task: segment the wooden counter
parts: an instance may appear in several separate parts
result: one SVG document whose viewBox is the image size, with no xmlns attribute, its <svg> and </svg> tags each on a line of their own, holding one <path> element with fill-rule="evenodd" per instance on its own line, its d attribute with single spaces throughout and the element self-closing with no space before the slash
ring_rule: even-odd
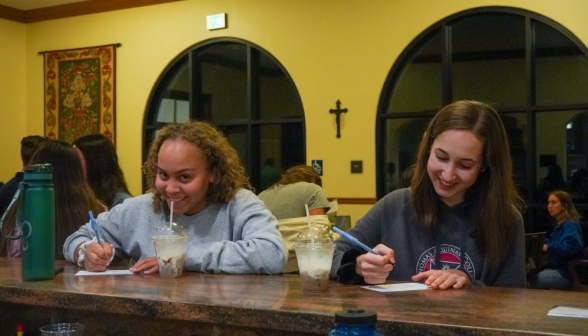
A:
<svg viewBox="0 0 588 336">
<path fill-rule="evenodd" d="M 392 293 L 380 293 L 351 286 L 332 283 L 328 292 L 320 294 L 309 294 L 301 292 L 298 276 L 217 275 L 194 273 L 186 273 L 179 279 L 163 279 L 156 275 L 100 276 L 73 276 L 80 269 L 70 264 L 54 280 L 34 282 L 22 282 L 20 260 L 0 259 L 0 335 L 15 335 L 15 326 L 18 322 L 25 324 L 25 335 L 34 335 L 39 327 L 52 321 L 84 323 L 87 335 L 325 335 L 334 326 L 334 313 L 346 307 L 358 307 L 378 312 L 378 328 L 386 335 L 424 334 L 463 335 L 519 335 L 547 334 L 588 335 L 588 319 L 546 316 L 547 311 L 556 305 L 588 305 L 588 293 L 479 287 L 463 290 L 438 291 L 434 290 Z"/>
</svg>

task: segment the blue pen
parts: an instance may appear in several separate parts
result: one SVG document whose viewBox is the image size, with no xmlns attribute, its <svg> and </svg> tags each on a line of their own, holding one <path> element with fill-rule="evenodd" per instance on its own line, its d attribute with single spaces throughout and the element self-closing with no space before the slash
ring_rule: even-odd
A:
<svg viewBox="0 0 588 336">
<path fill-rule="evenodd" d="M 354 237 L 351 235 L 333 226 L 332 230 L 339 234 L 344 238 L 348 240 L 357 246 L 361 248 L 370 253 L 380 256 L 380 254 L 376 251 L 362 243 Z M 394 266 L 396 265 L 392 263 L 393 267 Z"/>
<path fill-rule="evenodd" d="M 355 244 L 357 246 L 365 250 L 366 251 L 379 256 L 380 254 L 374 250 L 362 243 L 354 237 L 347 233 L 341 230 L 336 227 L 332 227 L 333 231 L 334 231 L 339 234 L 344 238 Z"/>
<path fill-rule="evenodd" d="M 89 211 L 89 215 L 92 228 L 94 230 L 96 238 L 98 243 L 101 244 L 101 242 L 98 225 L 97 224 L 92 211 Z"/>
</svg>

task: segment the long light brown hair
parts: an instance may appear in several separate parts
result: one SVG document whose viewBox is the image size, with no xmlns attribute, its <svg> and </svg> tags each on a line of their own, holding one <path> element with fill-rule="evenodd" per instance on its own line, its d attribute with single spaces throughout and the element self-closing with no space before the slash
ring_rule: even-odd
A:
<svg viewBox="0 0 588 336">
<path fill-rule="evenodd" d="M 522 210 L 524 205 L 512 178 L 512 164 L 506 131 L 498 113 L 490 106 L 484 103 L 473 101 L 457 101 L 441 109 L 430 122 L 420 143 L 414 175 L 411 183 L 413 204 L 419 221 L 428 229 L 434 230 L 437 225 L 441 199 L 437 194 L 427 172 L 427 165 L 432 145 L 436 137 L 449 130 L 471 131 L 483 144 L 483 168 L 473 185 L 466 190 L 465 198 L 472 206 L 473 237 L 488 256 L 491 263 L 495 264 L 504 259 L 518 215 L 516 209 Z"/>
<path fill-rule="evenodd" d="M 30 163 L 34 164 L 49 163 L 53 166 L 53 181 L 55 193 L 55 255 L 56 259 L 64 259 L 63 252 L 63 246 L 67 237 L 76 231 L 83 225 L 89 221 L 88 211 L 92 210 L 95 216 L 104 211 L 104 208 L 84 179 L 80 158 L 75 150 L 69 143 L 58 140 L 49 140 L 35 153 Z M 8 213 L 5 222 L 4 232 L 8 233 L 14 231 L 16 220 L 16 213 L 19 203 L 15 203 Z M 1 236 L 0 241 L 0 255 L 6 255 L 6 240 Z"/>
<path fill-rule="evenodd" d="M 155 212 L 170 212 L 167 203 L 162 200 L 161 193 L 156 189 L 155 184 L 157 173 L 158 154 L 163 143 L 167 140 L 182 139 L 200 148 L 206 158 L 209 171 L 217 175 L 217 181 L 209 185 L 207 198 L 210 203 L 228 203 L 241 188 L 252 189 L 246 172 L 236 151 L 220 131 L 208 123 L 199 121 L 192 121 L 184 123 L 174 123 L 166 125 L 160 130 L 149 151 L 148 156 L 143 168 L 149 188 L 153 193 L 153 206 Z"/>
<path fill-rule="evenodd" d="M 107 137 L 101 134 L 89 134 L 76 139 L 72 144 L 82 152 L 86 161 L 87 181 L 90 186 L 97 196 L 106 206 L 111 207 L 117 192 L 122 191 L 130 195 L 131 194 L 129 190 L 122 170 L 119 165 L 116 150 L 111 140 Z"/>
</svg>

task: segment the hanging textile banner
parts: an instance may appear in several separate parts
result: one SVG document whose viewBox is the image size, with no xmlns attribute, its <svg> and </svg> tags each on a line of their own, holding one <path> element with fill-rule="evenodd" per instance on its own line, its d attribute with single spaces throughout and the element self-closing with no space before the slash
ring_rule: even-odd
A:
<svg viewBox="0 0 588 336">
<path fill-rule="evenodd" d="M 62 140 L 70 143 L 82 135 L 100 133 L 106 135 L 115 143 L 115 69 L 116 49 L 120 44 L 108 45 L 76 49 L 41 52 L 44 56 L 44 71 L 45 135 L 50 138 Z"/>
</svg>

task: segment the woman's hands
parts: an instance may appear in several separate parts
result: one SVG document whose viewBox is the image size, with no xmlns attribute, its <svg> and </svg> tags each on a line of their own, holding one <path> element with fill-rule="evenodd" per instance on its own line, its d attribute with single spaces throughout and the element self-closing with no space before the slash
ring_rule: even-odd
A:
<svg viewBox="0 0 588 336">
<path fill-rule="evenodd" d="M 364 254 L 356 258 L 356 264 L 355 273 L 363 277 L 365 282 L 369 284 L 380 284 L 385 282 L 389 274 L 393 269 L 393 265 L 395 262 L 394 255 L 394 251 L 388 247 L 382 244 L 379 244 L 373 249 L 381 255 L 377 255 L 370 253 Z"/>
<path fill-rule="evenodd" d="M 388 276 L 393 269 L 395 264 L 394 251 L 383 244 L 379 244 L 373 249 L 381 255 L 376 255 L 369 253 L 357 257 L 355 273 L 363 277 L 365 282 L 369 284 L 380 284 L 385 282 Z M 425 285 L 429 286 L 434 289 L 450 289 L 448 288 L 458 289 L 467 287 L 471 285 L 471 281 L 469 276 L 464 271 L 452 269 L 446 270 L 431 270 L 412 276 L 412 280 L 416 282 L 423 281 Z"/>
<path fill-rule="evenodd" d="M 102 242 L 102 244 L 94 243 L 91 244 L 86 248 L 84 260 L 84 266 L 86 270 L 94 272 L 101 272 L 106 270 L 110 263 L 114 252 L 114 248 L 111 244 L 106 242 Z"/>
<path fill-rule="evenodd" d="M 471 285 L 471 281 L 468 275 L 464 271 L 453 269 L 448 269 L 446 270 L 431 270 L 414 275 L 412 278 L 413 281 L 424 281 L 424 284 L 434 289 L 450 289 L 448 288 L 458 289 L 470 286 Z"/>
<path fill-rule="evenodd" d="M 154 274 L 158 273 L 158 265 L 157 258 L 155 257 L 150 257 L 142 259 L 134 264 L 129 270 L 130 271 L 134 273 L 137 273 L 142 272 L 145 274 Z"/>
</svg>

